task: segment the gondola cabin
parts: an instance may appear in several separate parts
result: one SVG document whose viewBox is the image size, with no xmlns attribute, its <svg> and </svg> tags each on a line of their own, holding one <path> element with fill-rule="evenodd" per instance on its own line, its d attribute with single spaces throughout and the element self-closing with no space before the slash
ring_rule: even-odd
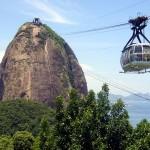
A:
<svg viewBox="0 0 150 150">
<path fill-rule="evenodd" d="M 121 65 L 125 73 L 126 72 L 132 72 L 141 71 L 145 70 L 144 71 L 150 68 L 150 44 L 148 43 L 137 43 L 139 44 L 134 44 L 130 45 L 123 50 L 122 52 L 121 61 Z"/>
<path fill-rule="evenodd" d="M 134 19 L 130 19 L 129 22 L 131 24 L 131 28 L 133 32 L 132 36 L 131 37 L 125 46 L 122 52 L 121 59 L 121 64 L 122 68 L 125 73 L 128 72 L 134 72 L 143 73 L 147 72 L 148 68 L 150 71 L 150 42 L 145 35 L 144 36 L 143 29 L 147 26 L 147 22 L 149 18 L 144 16 L 142 16 Z M 145 42 L 146 41 L 145 43 L 142 43 L 141 36 Z"/>
</svg>

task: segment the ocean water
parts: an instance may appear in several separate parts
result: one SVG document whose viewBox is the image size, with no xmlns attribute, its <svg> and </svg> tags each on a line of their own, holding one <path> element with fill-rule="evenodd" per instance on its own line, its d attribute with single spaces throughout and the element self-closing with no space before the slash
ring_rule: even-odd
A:
<svg viewBox="0 0 150 150">
<path fill-rule="evenodd" d="M 130 118 L 129 119 L 131 123 L 134 127 L 136 127 L 136 123 L 137 125 L 141 120 L 146 119 L 150 121 L 150 102 L 149 100 L 145 100 L 141 98 L 131 98 L 125 97 L 127 98 L 122 98 L 123 102 L 124 102 Z M 113 103 L 117 101 L 115 100 L 110 101 Z"/>
<path fill-rule="evenodd" d="M 146 119 L 150 121 L 150 101 L 146 100 L 137 100 L 139 101 L 133 100 L 124 100 L 125 104 L 126 104 L 126 108 L 128 111 L 130 118 L 131 124 L 135 127 L 137 123 L 138 123 L 143 119 L 145 118 Z"/>
</svg>

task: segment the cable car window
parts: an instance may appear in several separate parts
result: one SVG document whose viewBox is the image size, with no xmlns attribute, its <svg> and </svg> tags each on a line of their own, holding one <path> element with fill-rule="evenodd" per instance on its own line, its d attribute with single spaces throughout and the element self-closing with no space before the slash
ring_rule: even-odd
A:
<svg viewBox="0 0 150 150">
<path fill-rule="evenodd" d="M 130 61 L 130 53 L 131 47 L 127 54 L 127 60 L 129 64 Z"/>
<path fill-rule="evenodd" d="M 135 47 L 135 51 L 133 52 L 138 53 L 142 53 L 142 46 L 140 45 L 136 46 Z"/>
<path fill-rule="evenodd" d="M 132 47 L 130 50 L 130 54 L 133 54 L 134 49 Z"/>
<path fill-rule="evenodd" d="M 132 53 L 130 56 L 130 61 L 133 62 L 134 60 L 134 55 Z"/>
<path fill-rule="evenodd" d="M 147 54 L 146 57 L 147 57 L 147 61 L 150 61 L 150 54 Z"/>
<path fill-rule="evenodd" d="M 122 53 L 122 55 L 121 60 L 123 65 L 125 65 L 125 53 Z"/>
<path fill-rule="evenodd" d="M 142 54 L 137 54 L 137 58 L 138 60 L 136 61 L 142 61 Z"/>
<path fill-rule="evenodd" d="M 134 60 L 137 61 L 142 61 L 142 54 L 135 54 L 134 56 Z"/>
<path fill-rule="evenodd" d="M 125 53 L 125 64 L 129 63 L 128 52 L 127 50 Z"/>
<path fill-rule="evenodd" d="M 144 45 L 143 46 L 143 53 L 149 53 L 150 55 L 150 46 Z"/>
<path fill-rule="evenodd" d="M 125 66 L 126 62 L 125 52 L 123 56 L 123 62 Z"/>
<path fill-rule="evenodd" d="M 147 61 L 147 54 L 143 54 L 143 61 Z"/>
</svg>

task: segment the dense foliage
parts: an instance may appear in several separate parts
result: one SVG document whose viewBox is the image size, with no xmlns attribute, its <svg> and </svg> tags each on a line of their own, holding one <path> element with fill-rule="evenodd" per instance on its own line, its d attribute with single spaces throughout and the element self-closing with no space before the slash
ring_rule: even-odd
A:
<svg viewBox="0 0 150 150">
<path fill-rule="evenodd" d="M 53 119 L 54 119 L 53 115 L 54 113 L 50 108 L 42 104 L 36 103 L 31 101 L 19 100 L 13 100 L 11 101 L 4 101 L 0 103 L 0 135 L 12 135 L 17 131 L 21 131 L 25 130 L 29 131 L 33 133 L 33 135 L 37 135 L 38 133 L 40 122 L 43 116 L 45 115 L 49 116 L 49 120 L 50 124 L 53 124 Z"/>
<path fill-rule="evenodd" d="M 30 133 L 26 131 L 17 131 L 14 136 L 13 138 L 13 142 L 14 150 L 22 150 L 20 149 L 25 150 L 32 150 L 32 147 L 34 142 L 34 138 L 31 133 Z"/>
<path fill-rule="evenodd" d="M 26 150 L 150 150 L 150 124 L 146 119 L 142 120 L 135 129 L 130 125 L 128 113 L 123 102 L 119 99 L 115 104 L 111 104 L 108 98 L 109 94 L 109 90 L 108 85 L 104 84 L 101 91 L 96 95 L 93 91 L 89 91 L 88 95 L 84 98 L 80 98 L 75 90 L 70 91 L 70 98 L 67 107 L 63 97 L 58 97 L 56 101 L 56 108 L 53 123 L 51 126 L 50 118 L 53 112 L 50 109 L 50 113 L 45 114 L 41 120 L 37 125 L 38 127 L 37 134 L 33 136 L 33 134 L 29 132 L 25 131 L 18 131 L 12 136 L 1 135 L 0 140 L 0 149 L 13 150 L 13 149 Z M 33 133 L 34 127 L 32 131 Z"/>
<path fill-rule="evenodd" d="M 13 140 L 11 136 L 2 135 L 4 136 L 0 136 L 0 150 L 13 150 L 14 149 L 13 144 Z"/>
<path fill-rule="evenodd" d="M 70 102 L 67 108 L 63 108 L 63 101 L 61 97 L 57 99 L 56 122 L 56 145 L 57 149 L 91 149 L 89 150 L 101 149 L 122 150 L 127 148 L 129 139 L 132 133 L 133 129 L 129 122 L 128 118 L 128 114 L 122 101 L 118 100 L 116 104 L 110 105 L 108 98 L 109 92 L 108 86 L 104 85 L 98 95 L 96 99 L 94 91 L 90 91 L 87 97 L 82 100 L 78 100 L 80 99 L 75 91 L 71 91 L 70 96 Z"/>
</svg>

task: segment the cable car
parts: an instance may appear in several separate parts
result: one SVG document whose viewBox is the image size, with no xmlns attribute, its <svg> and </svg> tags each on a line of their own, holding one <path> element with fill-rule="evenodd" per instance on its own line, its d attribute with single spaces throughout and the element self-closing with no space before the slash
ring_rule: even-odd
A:
<svg viewBox="0 0 150 150">
<path fill-rule="evenodd" d="M 126 74 L 126 72 L 137 72 L 139 73 L 147 72 L 148 69 L 150 69 L 150 42 L 145 35 L 144 36 L 143 30 L 147 25 L 147 23 L 148 17 L 142 16 L 134 19 L 130 19 L 129 22 L 132 26 L 133 33 L 131 37 L 125 46 L 122 52 L 121 58 L 120 60 L 122 68 Z M 147 42 L 142 42 L 141 37 L 143 37 L 143 39 Z M 137 42 L 135 44 L 134 42 L 136 38 L 137 40 Z"/>
<path fill-rule="evenodd" d="M 128 23 L 119 24 L 119 25 L 108 26 L 100 28 L 90 29 L 77 32 L 73 32 L 66 35 L 78 34 L 90 32 L 114 28 L 126 25 L 131 24 L 131 29 L 133 32 L 132 36 L 124 47 L 122 51 L 122 54 L 120 60 L 123 71 L 122 73 L 134 72 L 143 73 L 150 72 L 150 42 L 146 36 L 144 34 L 144 29 L 147 25 L 147 23 L 150 18 L 150 15 L 149 17 L 145 16 L 138 16 L 137 18 L 131 19 L 128 22 Z M 142 36 L 143 40 L 141 40 L 141 38 Z M 142 42 L 143 41 L 145 42 Z"/>
<path fill-rule="evenodd" d="M 122 51 L 121 61 L 121 65 L 124 71 L 124 72 L 128 72 L 139 71 L 137 72 L 148 69 L 150 68 L 150 44 L 146 43 L 139 43 L 137 44 L 133 44 L 125 48 L 123 52 Z"/>
</svg>

